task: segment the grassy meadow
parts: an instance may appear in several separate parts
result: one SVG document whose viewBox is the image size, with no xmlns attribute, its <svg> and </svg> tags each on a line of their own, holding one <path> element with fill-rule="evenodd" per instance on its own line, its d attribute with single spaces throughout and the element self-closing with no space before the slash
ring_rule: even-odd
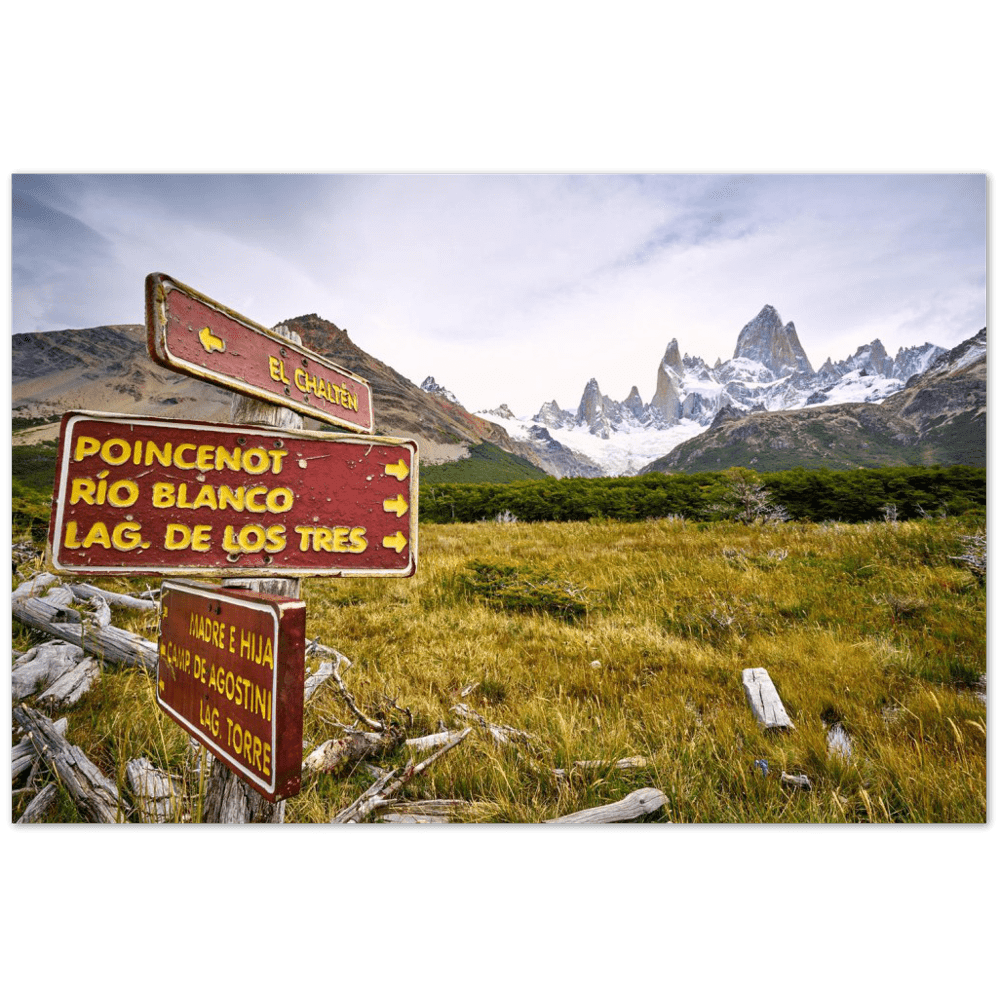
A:
<svg viewBox="0 0 1000 1000">
<path fill-rule="evenodd" d="M 462 799 L 472 803 L 459 822 L 534 823 L 617 800 L 634 789 L 656 786 L 667 795 L 668 807 L 643 821 L 683 823 L 981 823 L 986 821 L 986 709 L 981 682 L 986 670 L 986 588 L 957 557 L 983 520 L 950 517 L 899 522 L 744 525 L 664 519 L 631 522 L 422 524 L 418 573 L 409 580 L 303 581 L 308 635 L 341 651 L 354 664 L 343 678 L 362 710 L 402 722 L 410 712 L 413 737 L 465 725 L 449 709 L 463 701 L 489 721 L 532 733 L 528 746 L 498 746 L 480 729 L 404 788 L 406 797 Z M 186 735 L 156 708 L 151 677 L 108 665 L 96 687 L 70 712 L 68 736 L 126 791 L 125 763 L 143 755 L 182 781 L 187 794 L 177 813 L 199 817 L 199 780 Z M 304 775 L 302 792 L 287 803 L 286 822 L 325 823 L 373 782 L 361 767 L 353 775 Z M 762 732 L 746 704 L 740 676 L 745 667 L 766 667 L 796 728 L 784 733 Z M 305 752 L 336 735 L 353 718 L 333 684 L 326 683 L 304 709 Z M 156 615 L 116 613 L 115 624 L 155 639 Z M 573 762 L 637 757 L 647 758 L 640 769 L 580 768 Z M 783 787 L 780 772 L 808 775 L 812 791 Z M 57 821 L 74 821 L 74 807 L 63 795 Z M 24 649 L 32 640 L 15 621 L 14 646 Z M 409 759 L 402 748 L 379 763 L 390 768 Z M 100 582 L 106 589 L 130 589 L 124 578 Z M 14 820 L 28 797 L 14 796 Z"/>
</svg>

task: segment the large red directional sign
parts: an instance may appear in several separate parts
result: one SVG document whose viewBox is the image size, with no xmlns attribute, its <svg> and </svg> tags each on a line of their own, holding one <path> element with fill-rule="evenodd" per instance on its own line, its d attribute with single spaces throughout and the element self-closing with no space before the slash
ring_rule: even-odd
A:
<svg viewBox="0 0 1000 1000">
<path fill-rule="evenodd" d="M 416 442 L 398 439 L 82 412 L 68 412 L 62 420 L 49 539 L 52 565 L 56 571 L 77 574 L 250 577 L 263 576 L 410 576 L 416 571 L 417 551 L 418 454 Z"/>
<path fill-rule="evenodd" d="M 279 597 L 203 583 L 164 581 L 161 591 L 161 616 L 156 692 L 158 706 L 244 780 L 272 802 L 299 793 L 301 777 L 304 683 L 305 603 L 297 598 Z"/>
<path fill-rule="evenodd" d="M 262 326 L 165 275 L 154 272 L 146 277 L 146 319 L 148 350 L 154 361 L 168 368 L 350 430 L 372 433 L 374 422 L 370 383 L 310 350 L 295 345 Z"/>
</svg>

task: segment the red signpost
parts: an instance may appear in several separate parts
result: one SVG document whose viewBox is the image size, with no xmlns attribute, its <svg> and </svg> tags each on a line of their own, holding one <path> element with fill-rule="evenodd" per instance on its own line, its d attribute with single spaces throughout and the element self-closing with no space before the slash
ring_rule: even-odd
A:
<svg viewBox="0 0 1000 1000">
<path fill-rule="evenodd" d="M 152 359 L 165 367 L 353 431 L 371 433 L 375 424 L 369 382 L 304 347 L 298 346 L 166 275 L 155 273 L 146 277 L 146 320 L 148 347 Z"/>
<path fill-rule="evenodd" d="M 416 442 L 391 438 L 71 411 L 62 420 L 49 540 L 51 568 L 60 573 L 106 575 L 216 576 L 225 578 L 413 575 L 417 561 L 418 456 Z M 302 600 L 200 582 L 163 580 L 156 698 L 160 707 L 245 782 L 273 803 L 298 793 L 301 781 L 305 606 Z M 160 273 L 146 278 L 146 319 L 149 354 L 165 367 L 368 436 L 374 427 L 372 394 L 367 381 Z"/>
<path fill-rule="evenodd" d="M 57 571 L 87 574 L 262 576 L 409 576 L 415 572 L 417 555 L 417 445 L 412 441 L 102 414 L 70 411 L 62 419 L 50 540 L 52 564 Z"/>
<path fill-rule="evenodd" d="M 191 582 L 164 581 L 161 593 L 161 619 L 156 694 L 158 706 L 271 803 L 298 793 L 301 781 L 303 717 L 305 605 L 304 601 Z"/>
</svg>

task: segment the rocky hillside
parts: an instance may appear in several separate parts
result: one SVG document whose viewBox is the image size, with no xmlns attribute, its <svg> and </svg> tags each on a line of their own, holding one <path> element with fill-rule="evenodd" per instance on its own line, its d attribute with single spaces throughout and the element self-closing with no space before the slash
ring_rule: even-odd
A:
<svg viewBox="0 0 1000 1000">
<path fill-rule="evenodd" d="M 49 418 L 56 422 L 66 410 L 76 409 L 217 421 L 229 420 L 231 393 L 207 382 L 169 371 L 155 364 L 147 355 L 145 326 L 133 325 L 15 335 L 12 340 L 12 416 L 15 420 L 15 444 L 25 444 L 58 436 L 58 422 L 17 430 L 26 421 Z M 366 378 L 372 385 L 377 432 L 417 440 L 425 464 L 467 457 L 471 448 L 486 441 L 541 466 L 534 449 L 510 440 L 505 430 L 486 419 L 468 413 L 460 405 L 429 395 L 390 367 L 362 350 L 337 326 L 313 314 L 287 320 L 282 324 L 300 333 L 306 346 Z M 319 429 L 320 423 L 306 419 L 305 426 Z"/>
<path fill-rule="evenodd" d="M 15 335 L 12 339 L 12 418 L 25 420 L 49 418 L 57 421 L 66 410 L 77 409 L 161 416 L 179 416 L 216 421 L 228 420 L 231 395 L 225 390 L 161 368 L 148 357 L 144 325 L 119 325 L 80 330 L 69 330 Z M 16 434 L 15 443 L 25 444 L 57 437 L 58 423 L 50 423 Z"/>
<path fill-rule="evenodd" d="M 648 465 L 643 471 L 707 472 L 734 466 L 752 467 L 764 472 L 796 467 L 837 469 L 861 466 L 959 464 L 985 466 L 986 462 L 986 328 L 948 353 L 942 352 L 922 374 L 912 376 L 903 389 L 876 403 L 846 403 L 784 411 L 743 413 L 732 405 L 722 408 L 708 430 L 674 448 L 670 453 Z"/>
</svg>

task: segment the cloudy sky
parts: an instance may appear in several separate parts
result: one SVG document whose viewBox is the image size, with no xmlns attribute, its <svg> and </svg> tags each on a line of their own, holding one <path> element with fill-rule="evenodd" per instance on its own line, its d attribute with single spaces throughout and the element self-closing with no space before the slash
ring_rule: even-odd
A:
<svg viewBox="0 0 1000 1000">
<path fill-rule="evenodd" d="M 532 414 L 548 398 L 575 409 L 587 379 L 597 377 L 603 393 L 622 400 L 634 384 L 648 401 L 659 362 L 670 339 L 709 362 L 732 356 L 739 330 L 768 302 L 795 325 L 812 364 L 843 357 L 878 336 L 889 352 L 928 341 L 950 348 L 986 324 L 986 180 L 983 174 L 638 174 L 14 174 L 12 185 L 12 293 L 14 333 L 143 322 L 143 278 L 161 270 L 265 325 L 313 312 L 346 328 L 357 344 L 416 382 L 431 374 L 472 410 L 508 403 L 519 415 Z"/>
</svg>

